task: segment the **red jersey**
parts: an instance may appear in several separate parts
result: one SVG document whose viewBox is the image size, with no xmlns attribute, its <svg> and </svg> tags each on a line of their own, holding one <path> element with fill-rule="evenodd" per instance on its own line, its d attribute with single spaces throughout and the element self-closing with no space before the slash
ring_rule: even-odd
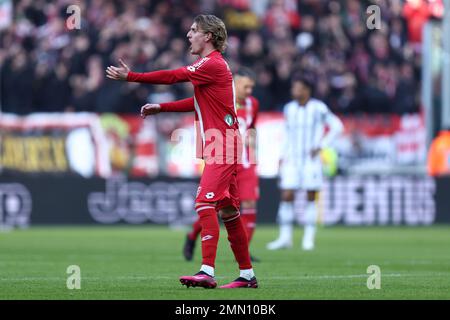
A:
<svg viewBox="0 0 450 320">
<path fill-rule="evenodd" d="M 239 128 L 242 139 L 244 143 L 248 141 L 248 135 L 252 133 L 248 129 L 255 129 L 257 119 L 257 115 L 259 110 L 259 102 L 255 97 L 251 96 L 242 101 L 237 101 L 236 105 L 237 111 L 237 115 L 239 124 Z M 251 150 L 247 144 L 243 149 L 242 158 L 242 164 L 244 168 L 248 168 L 252 164 L 256 164 L 256 157 L 255 150 Z"/>
<path fill-rule="evenodd" d="M 194 97 L 174 102 L 166 103 L 161 104 L 162 111 L 195 111 L 197 137 L 202 139 L 197 139 L 197 157 L 207 159 L 216 154 L 210 152 L 218 142 L 215 138 L 219 132 L 225 144 L 227 134 L 231 132 L 238 137 L 239 135 L 235 104 L 234 88 L 232 74 L 227 63 L 223 58 L 221 53 L 217 50 L 212 52 L 207 56 L 199 59 L 191 65 L 172 70 L 166 70 L 143 73 L 128 72 L 127 81 L 140 82 L 156 84 L 170 84 L 190 81 L 194 87 Z M 240 152 L 236 141 L 233 145 L 234 155 L 234 163 L 236 163 Z M 222 148 L 223 160 L 227 156 L 225 148 Z M 226 147 L 233 147 L 229 145 Z"/>
</svg>

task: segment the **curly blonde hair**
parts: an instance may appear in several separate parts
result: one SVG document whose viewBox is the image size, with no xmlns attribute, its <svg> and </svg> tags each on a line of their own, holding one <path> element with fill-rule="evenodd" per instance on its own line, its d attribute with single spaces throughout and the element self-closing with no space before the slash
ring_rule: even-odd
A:
<svg viewBox="0 0 450 320">
<path fill-rule="evenodd" d="M 227 44 L 226 42 L 227 38 L 227 33 L 225 25 L 223 21 L 219 18 L 214 15 L 202 15 L 195 16 L 194 20 L 194 24 L 195 22 L 200 30 L 201 29 L 204 33 L 211 33 L 212 37 L 212 43 L 215 49 L 219 50 L 220 52 L 224 52 L 226 48 Z"/>
</svg>

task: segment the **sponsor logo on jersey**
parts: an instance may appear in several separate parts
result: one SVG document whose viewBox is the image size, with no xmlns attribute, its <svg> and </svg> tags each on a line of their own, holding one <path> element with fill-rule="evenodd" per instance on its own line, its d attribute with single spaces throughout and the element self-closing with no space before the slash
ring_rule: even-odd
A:
<svg viewBox="0 0 450 320">
<path fill-rule="evenodd" d="M 209 192 L 204 196 L 208 199 L 212 199 L 215 195 L 214 192 Z"/>
<path fill-rule="evenodd" d="M 191 72 L 195 72 L 196 70 L 200 68 L 200 66 L 204 64 L 204 63 L 210 59 L 209 57 L 205 57 L 203 58 L 199 61 L 198 62 L 193 64 L 193 65 L 187 67 L 187 70 Z"/>
<path fill-rule="evenodd" d="M 207 235 L 203 237 L 202 236 L 201 241 L 206 241 L 211 239 L 214 237 L 211 235 Z"/>
</svg>

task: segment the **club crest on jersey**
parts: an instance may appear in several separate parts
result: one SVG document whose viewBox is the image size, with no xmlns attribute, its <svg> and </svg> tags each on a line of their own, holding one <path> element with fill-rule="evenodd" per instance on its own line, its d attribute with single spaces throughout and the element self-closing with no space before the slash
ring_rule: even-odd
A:
<svg viewBox="0 0 450 320">
<path fill-rule="evenodd" d="M 234 124 L 234 120 L 232 115 L 228 114 L 224 117 L 224 121 L 230 126 L 232 126 Z"/>
</svg>

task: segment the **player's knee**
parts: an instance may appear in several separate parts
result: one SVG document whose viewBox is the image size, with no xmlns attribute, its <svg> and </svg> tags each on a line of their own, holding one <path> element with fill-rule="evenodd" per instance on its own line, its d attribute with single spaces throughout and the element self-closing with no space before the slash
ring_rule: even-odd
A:
<svg viewBox="0 0 450 320">
<path fill-rule="evenodd" d="M 220 216 L 222 220 L 226 220 L 234 217 L 238 214 L 237 210 L 233 207 L 227 207 L 219 210 L 219 216 Z"/>
<path fill-rule="evenodd" d="M 281 195 L 282 201 L 290 202 L 294 201 L 294 191 L 292 190 L 283 190 Z"/>
</svg>

